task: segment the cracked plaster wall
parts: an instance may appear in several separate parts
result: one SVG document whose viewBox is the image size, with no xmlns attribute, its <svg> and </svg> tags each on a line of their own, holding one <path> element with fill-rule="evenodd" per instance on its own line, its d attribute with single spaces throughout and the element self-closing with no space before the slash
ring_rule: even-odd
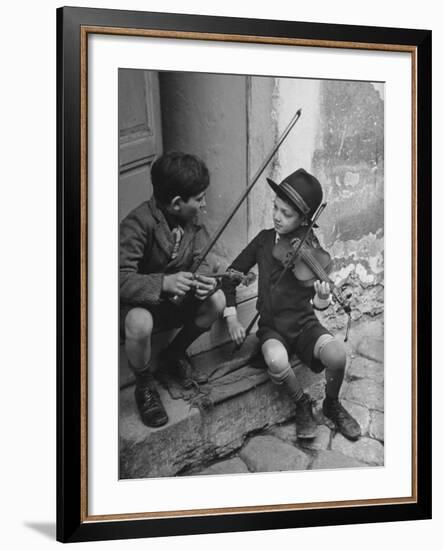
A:
<svg viewBox="0 0 443 550">
<path fill-rule="evenodd" d="M 325 211 L 323 236 L 325 245 L 331 252 L 335 260 L 335 280 L 351 286 L 354 297 L 354 307 L 357 312 L 373 315 L 382 310 L 384 281 L 384 85 L 365 82 L 322 81 L 320 93 L 320 121 L 312 163 L 313 170 L 325 185 L 328 207 Z"/>
</svg>

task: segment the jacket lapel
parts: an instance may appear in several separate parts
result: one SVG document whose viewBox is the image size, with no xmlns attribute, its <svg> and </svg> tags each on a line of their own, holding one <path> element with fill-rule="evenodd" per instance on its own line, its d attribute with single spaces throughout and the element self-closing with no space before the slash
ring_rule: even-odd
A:
<svg viewBox="0 0 443 550">
<path fill-rule="evenodd" d="M 156 227 L 154 233 L 154 237 L 159 247 L 163 250 L 169 260 L 172 253 L 174 242 L 173 236 L 168 224 L 164 216 L 155 204 L 154 199 L 152 199 L 148 201 L 151 211 L 152 215 L 156 222 Z"/>
<path fill-rule="evenodd" d="M 176 258 L 172 260 L 168 263 L 168 269 L 173 269 L 177 267 L 186 265 L 190 264 L 191 256 L 189 253 L 189 249 L 193 242 L 194 237 L 196 229 L 192 223 L 185 226 L 183 235 L 180 244 Z"/>
<path fill-rule="evenodd" d="M 156 205 L 153 198 L 148 202 L 152 215 L 156 222 L 154 237 L 158 245 L 167 256 L 168 262 L 166 267 L 168 271 L 190 264 L 192 259 L 190 255 L 189 250 L 193 243 L 194 237 L 200 226 L 192 222 L 187 224 L 184 228 L 184 232 L 180 244 L 176 258 L 170 260 L 174 246 L 174 237 L 164 216 L 160 209 Z"/>
</svg>

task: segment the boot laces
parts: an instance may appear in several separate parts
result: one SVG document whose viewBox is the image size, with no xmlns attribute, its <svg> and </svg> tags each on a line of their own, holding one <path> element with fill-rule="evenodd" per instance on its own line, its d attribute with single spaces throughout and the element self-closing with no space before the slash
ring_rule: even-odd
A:
<svg viewBox="0 0 443 550">
<path fill-rule="evenodd" d="M 350 417 L 349 413 L 346 410 L 342 405 L 339 400 L 334 400 L 330 402 L 330 408 L 331 414 L 335 417 L 337 421 L 341 422 L 349 419 Z"/>
<path fill-rule="evenodd" d="M 150 408 L 154 406 L 159 407 L 160 405 L 160 398 L 158 392 L 153 388 L 148 385 L 146 385 L 137 389 L 145 407 L 143 408 Z"/>
</svg>

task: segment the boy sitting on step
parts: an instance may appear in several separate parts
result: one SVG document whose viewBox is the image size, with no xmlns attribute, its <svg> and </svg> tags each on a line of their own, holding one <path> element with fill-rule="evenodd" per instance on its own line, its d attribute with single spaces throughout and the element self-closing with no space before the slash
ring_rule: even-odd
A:
<svg viewBox="0 0 443 550">
<path fill-rule="evenodd" d="M 290 249 L 296 231 L 303 225 L 308 225 L 322 201 L 323 193 L 319 181 L 303 169 L 299 169 L 283 180 L 279 186 L 268 178 L 269 184 L 276 194 L 273 209 L 274 228 L 261 231 L 239 255 L 229 267 L 244 273 L 248 272 L 254 265 L 258 263 L 258 290 L 257 309 L 260 315 L 257 335 L 270 378 L 275 383 L 283 386 L 295 404 L 296 414 L 295 419 L 298 438 L 312 438 L 316 436 L 317 426 L 313 416 L 311 400 L 303 391 L 289 363 L 289 355 L 293 352 L 316 373 L 325 370 L 326 384 L 326 395 L 323 405 L 323 412 L 335 425 L 336 429 L 349 439 L 357 440 L 361 434 L 359 424 L 340 403 L 339 394 L 345 372 L 346 354 L 344 347 L 319 321 L 314 311 L 326 309 L 330 302 L 330 289 L 328 283 L 316 281 L 313 288 L 301 285 L 289 268 L 276 286 L 275 284 L 284 268 L 285 258 L 280 251 Z M 227 280 L 222 283 L 228 305 L 224 314 L 231 339 L 239 344 L 245 339 L 245 331 L 236 314 L 236 285 Z M 319 243 L 311 233 L 310 243 Z"/>
<path fill-rule="evenodd" d="M 120 228 L 120 326 L 125 338 L 125 349 L 130 367 L 136 377 L 135 399 L 141 419 L 146 426 L 158 427 L 168 423 L 168 416 L 154 385 L 150 366 L 151 352 L 151 336 L 154 329 L 182 328 L 166 349 L 160 355 L 160 368 L 166 368 L 187 387 L 198 381 L 186 354 L 187 347 L 209 329 L 225 308 L 225 299 L 221 290 L 214 291 L 216 279 L 199 275 L 197 281 L 191 272 L 194 263 L 207 242 L 207 233 L 198 221 L 198 214 L 205 205 L 205 194 L 210 181 L 207 166 L 195 156 L 178 152 L 169 152 L 164 154 L 153 163 L 151 172 L 154 197 L 135 208 L 122 222 Z M 186 297 L 179 306 L 170 301 L 173 296 Z"/>
</svg>

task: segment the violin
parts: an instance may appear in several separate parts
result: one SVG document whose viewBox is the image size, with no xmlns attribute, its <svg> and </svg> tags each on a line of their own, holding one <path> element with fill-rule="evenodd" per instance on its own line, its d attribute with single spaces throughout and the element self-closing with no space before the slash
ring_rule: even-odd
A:
<svg viewBox="0 0 443 550">
<path fill-rule="evenodd" d="M 348 319 L 344 341 L 348 339 L 351 321 L 351 314 L 350 295 L 343 297 L 328 274 L 332 267 L 332 261 L 328 252 L 322 249 L 316 238 L 312 233 L 318 219 L 326 206 L 326 203 L 322 203 L 308 226 L 302 226 L 293 234 L 281 237 L 274 247 L 273 256 L 283 264 L 284 268 L 281 272 L 274 286 L 276 288 L 290 268 L 297 280 L 306 286 L 312 286 L 316 280 L 327 282 L 334 297 L 348 316 Z M 245 331 L 245 340 L 258 319 L 258 312 L 251 321 Z M 235 351 L 240 349 L 241 345 L 237 345 Z"/>
<path fill-rule="evenodd" d="M 294 231 L 291 235 L 283 235 L 276 244 L 273 251 L 273 256 L 283 264 L 284 268 L 280 275 L 276 285 L 280 282 L 286 272 L 290 270 L 301 285 L 307 287 L 313 286 L 316 280 L 328 283 L 332 294 L 337 302 L 343 309 L 348 316 L 348 320 L 346 334 L 344 340 L 347 341 L 351 320 L 351 307 L 350 302 L 351 294 L 343 296 L 329 276 L 332 266 L 332 260 L 330 254 L 320 246 L 317 238 L 311 233 L 316 221 L 325 207 L 325 203 L 319 207 L 315 217 L 308 226 L 301 226 Z"/>
<path fill-rule="evenodd" d="M 333 282 L 329 277 L 332 267 L 332 260 L 330 254 L 321 247 L 316 237 L 311 234 L 305 237 L 306 226 L 302 226 L 289 236 L 282 236 L 278 241 L 273 250 L 273 256 L 291 271 L 301 286 L 308 287 L 313 286 L 315 281 L 319 280 L 327 282 L 331 285 Z M 293 258 L 293 252 L 298 249 L 297 254 Z"/>
</svg>

